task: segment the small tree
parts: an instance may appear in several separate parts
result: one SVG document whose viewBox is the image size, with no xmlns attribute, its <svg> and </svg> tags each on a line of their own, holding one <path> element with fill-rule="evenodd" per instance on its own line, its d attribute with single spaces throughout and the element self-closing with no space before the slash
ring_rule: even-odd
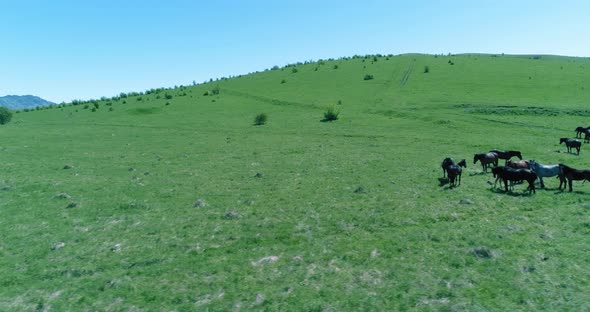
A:
<svg viewBox="0 0 590 312">
<path fill-rule="evenodd" d="M 427 64 L 424 68 L 424 73 L 429 73 L 429 67 Z"/>
<path fill-rule="evenodd" d="M 12 111 L 11 111 L 5 107 L 0 106 L 0 124 L 3 124 L 1 125 L 8 123 L 11 119 L 13 114 Z"/>
<path fill-rule="evenodd" d="M 254 125 L 264 125 L 267 121 L 268 117 L 265 113 L 261 113 L 256 116 L 254 121 Z"/>
<path fill-rule="evenodd" d="M 370 80 L 374 79 L 374 76 L 371 74 L 366 74 L 363 79 L 366 80 Z"/>
</svg>

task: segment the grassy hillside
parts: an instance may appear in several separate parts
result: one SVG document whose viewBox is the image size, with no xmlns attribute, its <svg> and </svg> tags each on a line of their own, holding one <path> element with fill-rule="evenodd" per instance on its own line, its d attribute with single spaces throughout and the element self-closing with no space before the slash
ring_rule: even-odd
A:
<svg viewBox="0 0 590 312">
<path fill-rule="evenodd" d="M 521 150 L 525 159 L 534 159 L 545 164 L 564 163 L 579 168 L 590 168 L 588 145 L 577 157 L 558 144 L 560 137 L 573 137 L 575 126 L 590 126 L 588 103 L 590 96 L 590 59 L 543 56 L 458 55 L 454 56 L 402 55 L 343 59 L 300 64 L 194 86 L 169 89 L 111 99 L 89 103 L 15 114 L 11 123 L 1 128 L 0 231 L 0 310 L 279 310 L 296 311 L 391 310 L 589 310 L 588 235 L 590 231 L 590 184 L 574 183 L 574 193 L 559 192 L 557 179 L 546 179 L 546 188 L 529 197 L 521 184 L 508 194 L 489 185 L 493 178 L 472 162 L 473 154 L 496 148 Z M 469 161 L 459 188 L 441 185 L 441 160 L 448 156 Z M 336 105 L 341 112 L 336 122 L 320 122 L 327 105 Z M 268 115 L 267 125 L 253 126 L 254 117 L 261 112 Z"/>
</svg>

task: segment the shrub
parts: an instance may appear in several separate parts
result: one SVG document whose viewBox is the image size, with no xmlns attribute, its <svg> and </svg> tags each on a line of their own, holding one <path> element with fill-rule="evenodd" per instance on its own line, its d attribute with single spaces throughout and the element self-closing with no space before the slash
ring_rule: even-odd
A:
<svg viewBox="0 0 590 312">
<path fill-rule="evenodd" d="M 297 73 L 298 71 L 298 69 L 297 68 L 293 68 L 292 71 L 292 73 Z"/>
<path fill-rule="evenodd" d="M 322 121 L 326 122 L 327 121 L 333 121 L 338 119 L 338 116 L 340 112 L 335 105 L 332 104 L 327 107 L 325 112 L 324 113 L 324 118 Z"/>
<path fill-rule="evenodd" d="M 370 74 L 366 74 L 363 79 L 366 80 L 370 80 L 374 79 L 374 76 Z"/>
<path fill-rule="evenodd" d="M 285 81 L 287 80 L 283 79 L 281 80 L 281 84 L 283 84 L 287 82 Z"/>
<path fill-rule="evenodd" d="M 217 87 L 213 88 L 212 93 L 212 95 L 219 95 L 220 91 L 220 90 L 219 86 L 215 86 Z"/>
<path fill-rule="evenodd" d="M 97 102 L 93 102 L 94 109 L 98 109 L 99 107 L 99 103 Z"/>
<path fill-rule="evenodd" d="M 334 65 L 333 68 L 334 69 L 338 69 L 338 65 Z"/>
<path fill-rule="evenodd" d="M 424 73 L 429 73 L 429 66 L 425 66 L 424 69 Z"/>
<path fill-rule="evenodd" d="M 169 94 L 166 93 L 165 95 L 165 99 L 169 100 L 173 98 L 173 96 Z"/>
<path fill-rule="evenodd" d="M 209 95 L 209 91 L 208 90 L 204 92 L 203 95 L 204 96 L 208 96 Z"/>
<path fill-rule="evenodd" d="M 254 120 L 254 125 L 264 125 L 267 121 L 268 118 L 266 114 L 265 113 L 261 113 L 256 116 Z"/>
<path fill-rule="evenodd" d="M 110 106 L 109 111 L 114 111 L 114 109 L 115 108 L 111 107 Z"/>
<path fill-rule="evenodd" d="M 11 119 L 13 114 L 12 111 L 11 111 L 5 107 L 0 106 L 0 124 L 3 124 L 1 125 L 8 123 Z"/>
<path fill-rule="evenodd" d="M 98 110 L 95 108 L 96 107 L 92 108 L 92 110 L 90 111 L 95 112 Z"/>
</svg>

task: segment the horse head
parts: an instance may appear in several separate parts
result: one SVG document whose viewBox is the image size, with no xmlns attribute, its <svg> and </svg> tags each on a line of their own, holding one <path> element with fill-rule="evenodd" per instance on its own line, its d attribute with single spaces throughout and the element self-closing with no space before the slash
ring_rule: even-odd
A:
<svg viewBox="0 0 590 312">
<path fill-rule="evenodd" d="M 568 138 L 560 138 L 560 143 L 558 144 L 561 144 L 567 141 Z"/>
<path fill-rule="evenodd" d="M 473 163 L 476 164 L 477 160 L 479 160 L 483 154 L 475 154 L 474 157 Z"/>
<path fill-rule="evenodd" d="M 457 165 L 461 167 L 461 166 L 467 168 L 466 161 L 465 159 L 462 159 Z"/>
</svg>

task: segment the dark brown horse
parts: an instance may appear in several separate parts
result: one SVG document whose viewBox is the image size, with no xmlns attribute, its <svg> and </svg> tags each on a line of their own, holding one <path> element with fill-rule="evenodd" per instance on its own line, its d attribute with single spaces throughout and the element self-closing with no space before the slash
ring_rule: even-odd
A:
<svg viewBox="0 0 590 312">
<path fill-rule="evenodd" d="M 498 177 L 502 179 L 504 183 L 505 187 L 505 191 L 508 192 L 508 181 L 520 181 L 524 180 L 528 182 L 529 186 L 526 188 L 529 190 L 529 194 L 532 193 L 536 193 L 535 187 L 534 183 L 538 176 L 532 171 L 527 169 L 516 169 L 506 166 L 502 167 L 495 167 L 491 170 L 495 177 Z"/>
<path fill-rule="evenodd" d="M 565 190 L 566 179 L 569 186 L 569 191 L 572 192 L 572 181 L 590 181 L 590 170 L 578 170 L 570 167 L 563 164 L 559 164 L 561 171 L 560 180 L 560 184 L 559 188 L 561 189 L 562 183 Z"/>
<path fill-rule="evenodd" d="M 522 160 L 522 155 L 520 151 L 508 151 L 502 150 L 494 149 L 489 152 L 495 153 L 497 154 L 499 159 L 501 159 L 505 160 L 505 163 L 513 157 L 515 156 L 519 158 L 519 160 Z"/>
<path fill-rule="evenodd" d="M 588 130 L 590 130 L 590 127 L 582 127 L 580 126 L 575 129 L 576 134 L 576 138 L 581 138 L 581 135 L 587 131 Z"/>
<path fill-rule="evenodd" d="M 577 150 L 577 154 L 579 155 L 580 150 L 581 146 L 581 142 L 578 140 L 566 138 L 560 138 L 560 144 L 565 143 L 567 150 L 567 151 L 571 153 L 571 149 L 574 148 Z"/>
<path fill-rule="evenodd" d="M 487 172 L 487 169 L 490 164 L 492 164 L 497 167 L 498 161 L 498 156 L 496 153 L 490 152 L 489 153 L 475 154 L 474 157 L 474 164 L 479 160 L 481 164 L 484 171 L 485 172 Z"/>
</svg>

